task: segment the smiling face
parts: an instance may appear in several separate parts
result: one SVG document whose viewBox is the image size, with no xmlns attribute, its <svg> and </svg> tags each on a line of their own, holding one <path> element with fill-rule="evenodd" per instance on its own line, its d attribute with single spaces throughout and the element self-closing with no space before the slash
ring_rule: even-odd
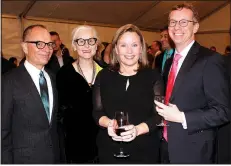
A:
<svg viewBox="0 0 231 166">
<path fill-rule="evenodd" d="M 131 67 L 137 69 L 138 65 L 138 61 L 142 53 L 142 46 L 140 38 L 137 33 L 133 32 L 125 32 L 119 39 L 116 45 L 115 50 L 118 57 L 119 62 L 121 67 Z"/>
<path fill-rule="evenodd" d="M 87 40 L 86 42 L 86 39 L 95 38 L 97 38 L 96 35 L 92 29 L 88 28 L 82 28 L 84 29 L 80 29 L 75 36 L 75 39 L 74 40 L 78 39 L 82 38 L 80 39 L 85 39 L 85 44 L 83 46 L 79 46 L 75 41 L 74 47 L 76 51 L 77 49 L 77 54 L 78 52 L 79 58 L 89 59 L 94 57 L 93 56 L 96 54 L 97 46 L 97 42 L 93 45 L 89 45 Z"/>
<path fill-rule="evenodd" d="M 22 43 L 22 47 L 24 52 L 26 55 L 26 60 L 36 67 L 36 68 L 41 69 L 47 64 L 53 52 L 53 49 L 49 49 L 47 45 L 42 49 L 38 49 L 34 43 Z M 41 41 L 47 43 L 52 42 L 51 39 L 51 37 L 49 33 L 46 29 L 39 27 L 34 27 L 31 31 L 27 36 L 25 40 L 26 41 Z"/>
<path fill-rule="evenodd" d="M 168 27 L 169 34 L 172 40 L 174 41 L 176 48 L 179 52 L 181 51 L 189 44 L 195 39 L 195 34 L 198 30 L 199 26 L 199 23 L 188 22 L 188 24 L 186 27 L 182 27 L 178 24 L 180 23 L 178 21 L 177 24 L 173 27 Z M 184 19 L 185 20 L 195 21 L 193 17 L 193 12 L 189 9 L 184 8 L 181 10 L 174 10 L 170 13 L 169 18 L 169 20 L 172 20 L 179 21 Z"/>
<path fill-rule="evenodd" d="M 163 50 L 171 48 L 169 41 L 170 40 L 169 37 L 168 30 L 163 30 L 160 35 L 161 37 L 160 41 L 161 41 L 162 46 Z"/>
</svg>

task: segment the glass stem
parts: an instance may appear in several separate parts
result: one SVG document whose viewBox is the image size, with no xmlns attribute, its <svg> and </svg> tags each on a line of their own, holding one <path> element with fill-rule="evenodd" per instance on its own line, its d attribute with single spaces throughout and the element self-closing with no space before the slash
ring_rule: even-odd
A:
<svg viewBox="0 0 231 166">
<path fill-rule="evenodd" d="M 123 142 L 121 140 L 120 143 L 120 154 L 123 154 L 123 150 L 122 146 Z"/>
</svg>

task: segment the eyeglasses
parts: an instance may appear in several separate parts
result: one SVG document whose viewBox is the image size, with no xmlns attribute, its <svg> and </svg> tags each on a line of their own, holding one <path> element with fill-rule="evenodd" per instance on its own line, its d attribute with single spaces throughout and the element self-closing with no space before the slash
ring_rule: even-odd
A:
<svg viewBox="0 0 231 166">
<path fill-rule="evenodd" d="M 179 21 L 173 20 L 169 20 L 168 26 L 171 27 L 175 27 L 177 23 L 178 22 L 180 23 L 178 24 L 182 27 L 186 27 L 188 25 L 188 21 L 189 22 L 197 23 L 197 22 L 189 20 L 183 19 Z"/>
<path fill-rule="evenodd" d="M 80 38 L 78 39 L 73 40 L 80 46 L 84 46 L 86 42 L 87 41 L 89 45 L 93 46 L 94 44 L 95 46 L 97 40 L 98 39 L 94 38 L 85 39 Z"/>
<path fill-rule="evenodd" d="M 35 46 L 39 49 L 42 49 L 47 45 L 50 50 L 53 50 L 56 46 L 57 45 L 53 42 L 50 42 L 46 43 L 42 41 L 25 41 L 25 43 L 32 43 L 37 45 Z"/>
</svg>

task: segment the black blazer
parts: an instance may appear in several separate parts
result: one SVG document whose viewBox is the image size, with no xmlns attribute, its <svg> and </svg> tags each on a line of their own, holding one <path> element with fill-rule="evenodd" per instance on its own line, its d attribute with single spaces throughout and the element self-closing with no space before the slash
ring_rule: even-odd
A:
<svg viewBox="0 0 231 166">
<path fill-rule="evenodd" d="M 214 163 L 215 158 L 214 154 L 215 146 L 215 140 L 218 126 L 219 126 L 228 122 L 229 104 L 230 95 L 229 93 L 228 74 L 226 69 L 224 57 L 219 54 L 199 45 L 196 41 L 189 51 L 177 75 L 171 97 L 170 98 L 170 103 L 175 104 L 185 114 L 187 125 L 187 129 L 183 129 L 182 124 L 178 123 L 169 122 L 168 133 L 168 146 L 169 158 L 171 163 Z M 167 70 L 166 70 L 164 74 L 165 79 L 169 75 Z M 171 64 L 170 59 L 168 64 Z M 169 65 L 167 69 L 170 69 Z"/>
<path fill-rule="evenodd" d="M 55 87 L 54 77 L 48 72 L 51 79 L 53 90 L 53 95 L 54 101 L 51 120 L 50 125 L 45 112 L 44 107 L 42 102 L 38 91 L 31 77 L 23 64 L 18 67 L 5 75 L 2 80 L 2 94 L 1 129 L 2 146 L 1 157 L 1 162 L 4 164 L 50 164 L 59 163 L 60 159 L 61 153 L 59 145 L 59 137 L 57 131 L 57 93 Z"/>
</svg>

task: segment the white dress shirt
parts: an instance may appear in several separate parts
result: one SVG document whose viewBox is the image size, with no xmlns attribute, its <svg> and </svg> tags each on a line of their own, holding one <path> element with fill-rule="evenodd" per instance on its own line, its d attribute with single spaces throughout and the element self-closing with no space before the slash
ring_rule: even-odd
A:
<svg viewBox="0 0 231 166">
<path fill-rule="evenodd" d="M 195 41 L 194 39 L 188 46 L 183 49 L 180 53 L 176 51 L 178 50 L 175 49 L 174 57 L 176 53 L 177 54 L 180 54 L 182 57 L 179 59 L 177 69 L 176 78 L 177 76 L 177 75 L 186 57 L 188 53 Z M 184 112 L 182 112 L 183 114 L 183 121 L 182 125 L 184 129 L 187 129 L 187 124 Z"/>
<path fill-rule="evenodd" d="M 39 80 L 40 75 L 39 75 L 41 70 L 38 69 L 26 60 L 24 64 L 26 69 L 30 75 L 40 95 L 40 91 Z M 50 78 L 46 71 L 45 72 L 44 67 L 42 70 L 46 79 L 48 89 L 49 101 L 49 106 L 50 120 L 51 118 L 53 106 L 53 91 Z"/>
</svg>

